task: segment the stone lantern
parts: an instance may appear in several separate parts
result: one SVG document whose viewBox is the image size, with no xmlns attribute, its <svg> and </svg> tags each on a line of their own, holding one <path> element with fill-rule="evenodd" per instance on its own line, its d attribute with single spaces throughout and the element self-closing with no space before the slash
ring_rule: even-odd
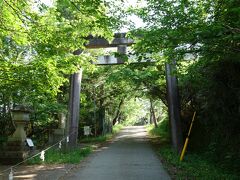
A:
<svg viewBox="0 0 240 180">
<path fill-rule="evenodd" d="M 49 144 L 53 144 L 61 140 L 64 136 L 66 132 L 66 114 L 62 112 L 63 113 L 59 113 L 58 116 L 58 128 L 53 130 L 51 134 L 49 134 Z"/>
<path fill-rule="evenodd" d="M 9 139 L 9 141 L 16 141 L 25 142 L 26 140 L 26 133 L 24 129 L 28 122 L 29 122 L 30 118 L 29 119 L 30 111 L 28 110 L 23 106 L 16 106 L 12 111 L 11 109 L 12 114 L 12 118 L 14 123 L 15 123 L 16 127 L 16 129 L 14 133 Z"/>
<path fill-rule="evenodd" d="M 26 143 L 26 133 L 24 129 L 30 119 L 29 117 L 30 113 L 29 109 L 28 111 L 24 106 L 17 106 L 12 110 L 11 110 L 13 122 L 14 122 L 16 126 L 16 130 L 15 131 L 8 139 L 8 140 L 1 151 L 0 149 L 0 160 L 1 164 L 15 164 L 22 161 L 31 155 L 32 151 Z"/>
</svg>

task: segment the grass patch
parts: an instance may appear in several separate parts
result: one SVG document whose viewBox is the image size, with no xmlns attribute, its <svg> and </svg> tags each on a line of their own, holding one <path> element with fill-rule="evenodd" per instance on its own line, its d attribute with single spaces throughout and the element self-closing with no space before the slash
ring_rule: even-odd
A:
<svg viewBox="0 0 240 180">
<path fill-rule="evenodd" d="M 115 134 L 119 132 L 124 126 L 121 124 L 116 124 L 118 125 L 114 125 L 113 128 L 113 134 Z"/>
<path fill-rule="evenodd" d="M 180 162 L 178 154 L 172 149 L 170 145 L 170 141 L 168 121 L 164 120 L 159 123 L 157 129 L 152 125 L 147 125 L 147 129 L 150 136 L 155 141 L 152 141 L 157 148 L 157 150 L 161 158 L 166 169 L 168 169 L 169 173 L 173 179 L 239 179 L 239 175 L 235 174 L 229 170 L 220 168 L 220 164 L 218 164 L 210 160 L 210 159 L 206 154 L 200 153 L 191 153 L 187 152 L 182 162 Z"/>
<path fill-rule="evenodd" d="M 69 150 L 55 149 L 51 149 L 45 152 L 45 159 L 44 163 L 40 158 L 40 155 L 31 159 L 28 162 L 27 160 L 27 164 L 31 165 L 34 164 L 61 164 L 68 163 L 75 164 L 79 163 L 82 159 L 89 155 L 92 151 L 92 148 L 90 147 L 86 147 L 84 148 L 77 148 Z"/>
<path fill-rule="evenodd" d="M 104 136 L 90 137 L 86 137 L 81 139 L 80 142 L 81 143 L 98 143 L 105 142 L 108 138 L 108 136 L 106 135 Z"/>
<path fill-rule="evenodd" d="M 156 138 L 161 139 L 162 143 L 164 140 L 164 142 L 168 142 L 170 138 L 169 133 L 170 135 L 169 130 L 169 123 L 167 118 L 164 118 L 163 120 L 158 123 L 158 127 L 156 129 L 153 124 L 147 125 L 146 128 L 151 138 Z"/>
</svg>

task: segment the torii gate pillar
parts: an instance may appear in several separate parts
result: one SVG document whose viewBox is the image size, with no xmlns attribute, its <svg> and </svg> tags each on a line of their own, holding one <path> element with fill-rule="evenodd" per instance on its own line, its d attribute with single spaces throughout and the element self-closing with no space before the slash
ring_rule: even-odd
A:
<svg viewBox="0 0 240 180">
<path fill-rule="evenodd" d="M 81 85 L 82 73 L 82 69 L 79 70 L 79 71 L 71 75 L 70 80 L 70 90 L 69 103 L 69 107 L 68 126 L 69 142 L 69 146 L 71 147 L 75 147 L 77 145 L 78 133 L 79 116 L 80 104 L 80 97 Z"/>
<path fill-rule="evenodd" d="M 167 91 L 168 101 L 168 110 L 171 129 L 171 136 L 173 148 L 179 152 L 181 151 L 183 143 L 182 132 L 180 118 L 180 111 L 179 96 L 178 92 L 177 79 L 176 75 L 174 75 L 174 72 L 176 68 L 176 63 L 174 62 L 171 64 L 167 63 L 165 64 L 166 76 Z"/>
</svg>

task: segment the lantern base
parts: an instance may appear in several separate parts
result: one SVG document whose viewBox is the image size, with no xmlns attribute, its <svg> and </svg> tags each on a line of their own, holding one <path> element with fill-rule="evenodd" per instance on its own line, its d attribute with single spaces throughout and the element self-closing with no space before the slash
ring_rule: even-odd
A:
<svg viewBox="0 0 240 180">
<path fill-rule="evenodd" d="M 31 150 L 28 146 L 27 147 L 25 142 L 17 141 L 8 141 L 3 147 L 3 148 L 0 152 L 0 163 L 4 165 L 10 165 L 18 163 L 24 160 L 33 154 L 34 150 Z"/>
</svg>

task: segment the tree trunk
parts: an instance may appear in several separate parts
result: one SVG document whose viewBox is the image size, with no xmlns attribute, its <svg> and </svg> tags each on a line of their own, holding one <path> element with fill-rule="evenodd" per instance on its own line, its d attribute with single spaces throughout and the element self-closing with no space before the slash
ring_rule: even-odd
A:
<svg viewBox="0 0 240 180">
<path fill-rule="evenodd" d="M 97 134 L 102 135 L 104 135 L 105 131 L 105 111 L 104 102 L 104 98 L 101 98 L 99 101 L 98 119 L 98 123 L 97 123 L 98 125 Z M 100 94 L 104 95 L 104 86 L 103 84 L 99 87 L 100 89 Z"/>
<path fill-rule="evenodd" d="M 150 107 L 150 111 L 149 115 L 150 115 L 148 123 L 151 124 L 152 124 L 152 116 L 151 109 Z"/>
<path fill-rule="evenodd" d="M 113 120 L 113 127 L 118 121 L 120 116 L 121 110 L 121 108 L 124 102 L 124 98 L 122 98 L 119 104 L 116 115 Z"/>
<path fill-rule="evenodd" d="M 150 101 L 150 112 L 152 119 L 153 122 L 156 129 L 158 127 L 157 123 L 154 109 L 153 104 L 153 102 L 151 98 Z"/>
</svg>

